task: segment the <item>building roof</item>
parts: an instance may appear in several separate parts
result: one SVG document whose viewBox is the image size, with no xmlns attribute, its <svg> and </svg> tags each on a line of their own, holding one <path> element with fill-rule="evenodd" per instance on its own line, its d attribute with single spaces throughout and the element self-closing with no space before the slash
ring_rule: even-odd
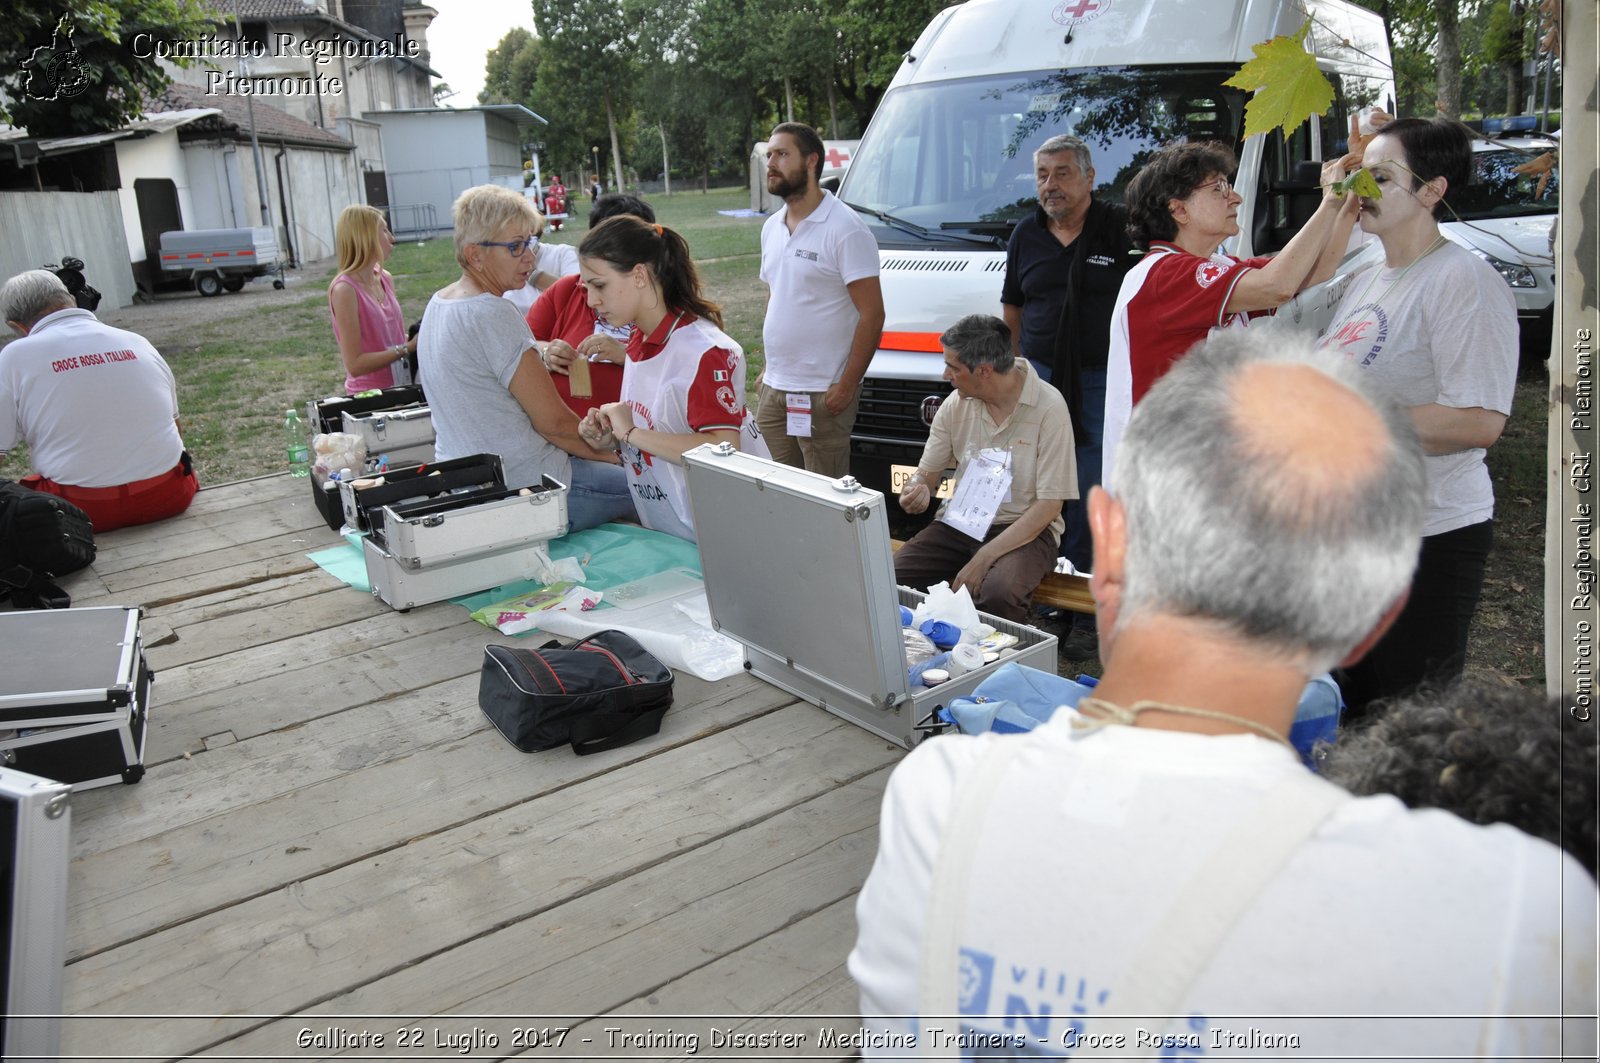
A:
<svg viewBox="0 0 1600 1063">
<path fill-rule="evenodd" d="M 499 114 L 521 126 L 531 126 L 537 124 L 549 125 L 549 121 L 521 104 L 487 104 L 469 107 L 394 108 L 381 111 L 364 111 L 362 117 L 371 120 L 377 120 L 388 114 L 441 114 L 473 112 L 486 112 Z"/>
<path fill-rule="evenodd" d="M 193 123 L 188 128 L 193 131 L 220 134 L 239 139 L 248 139 L 250 132 L 249 97 L 232 94 L 208 94 L 200 87 L 173 82 L 165 92 L 150 103 L 151 111 L 177 111 L 189 108 L 209 108 L 214 116 Z M 348 151 L 355 149 L 353 143 L 335 134 L 294 117 L 272 105 L 265 99 L 254 110 L 254 123 L 258 139 L 293 142 L 301 145 Z"/>
<path fill-rule="evenodd" d="M 35 141 L 42 156 L 66 154 L 104 143 L 166 132 L 220 114 L 215 107 L 197 107 L 152 113 L 131 122 L 120 129 L 104 132 L 63 137 L 31 138 L 24 129 L 0 127 L 0 142 Z"/>
</svg>

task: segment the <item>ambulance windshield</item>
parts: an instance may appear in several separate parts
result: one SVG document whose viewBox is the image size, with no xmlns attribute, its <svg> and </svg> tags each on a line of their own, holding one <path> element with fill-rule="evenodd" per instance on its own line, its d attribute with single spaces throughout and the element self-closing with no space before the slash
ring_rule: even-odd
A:
<svg viewBox="0 0 1600 1063">
<path fill-rule="evenodd" d="M 1096 196 L 1120 202 L 1127 184 L 1154 150 L 1177 139 L 1217 140 L 1239 150 L 1246 93 L 1221 85 L 1236 70 L 1220 66 L 1074 69 L 1028 75 L 1014 74 L 904 86 L 886 95 L 838 193 L 847 202 L 910 224 L 878 235 L 881 243 L 920 245 L 958 241 L 959 232 L 1002 232 L 1034 208 L 1036 197 L 1032 152 L 1049 137 L 1068 132 L 1086 141 L 1092 154 Z M 920 241 L 910 227 L 930 230 Z"/>
</svg>

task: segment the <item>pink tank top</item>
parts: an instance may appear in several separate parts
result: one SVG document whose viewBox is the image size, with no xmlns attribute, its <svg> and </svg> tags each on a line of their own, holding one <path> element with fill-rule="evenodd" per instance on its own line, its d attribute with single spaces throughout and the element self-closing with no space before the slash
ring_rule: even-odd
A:
<svg viewBox="0 0 1600 1063">
<path fill-rule="evenodd" d="M 403 316 L 390 279 L 386 272 L 379 275 L 384 294 L 383 302 L 379 303 L 347 274 L 339 274 L 332 283 L 348 283 L 357 293 L 361 351 L 368 352 L 389 348 L 407 341 Z M 347 394 L 353 395 L 367 390 L 391 387 L 394 381 L 392 367 L 387 365 L 375 371 L 359 376 L 347 376 L 345 387 Z M 332 323 L 336 342 L 340 339 L 337 319 Z M 332 315 L 330 286 L 330 317 Z"/>
</svg>

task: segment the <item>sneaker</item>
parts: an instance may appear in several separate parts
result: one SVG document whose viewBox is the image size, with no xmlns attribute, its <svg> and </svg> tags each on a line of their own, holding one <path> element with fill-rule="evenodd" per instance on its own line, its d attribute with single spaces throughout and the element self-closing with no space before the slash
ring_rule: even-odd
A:
<svg viewBox="0 0 1600 1063">
<path fill-rule="evenodd" d="M 1058 656 L 1071 660 L 1090 660 L 1098 658 L 1098 637 L 1095 631 L 1075 626 L 1058 640 Z"/>
</svg>

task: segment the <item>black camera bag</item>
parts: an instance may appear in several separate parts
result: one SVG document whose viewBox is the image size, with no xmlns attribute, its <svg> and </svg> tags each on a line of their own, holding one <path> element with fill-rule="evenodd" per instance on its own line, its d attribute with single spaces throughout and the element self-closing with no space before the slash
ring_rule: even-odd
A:
<svg viewBox="0 0 1600 1063">
<path fill-rule="evenodd" d="M 93 525 L 83 510 L 62 498 L 28 488 L 9 480 L 0 479 L 0 599 L 9 594 L 16 608 L 67 608 L 71 597 L 53 580 L 86 567 L 96 558 Z"/>
</svg>

